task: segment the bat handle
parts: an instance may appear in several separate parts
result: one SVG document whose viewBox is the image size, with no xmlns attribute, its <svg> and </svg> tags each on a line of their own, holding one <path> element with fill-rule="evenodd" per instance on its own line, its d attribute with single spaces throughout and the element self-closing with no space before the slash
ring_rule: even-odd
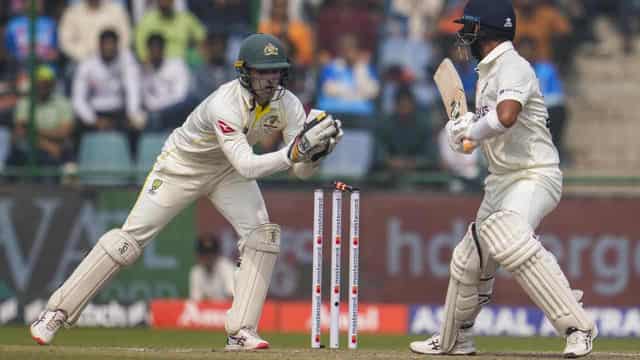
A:
<svg viewBox="0 0 640 360">
<path fill-rule="evenodd" d="M 463 141 L 463 149 L 464 153 L 469 154 L 473 152 L 473 151 L 477 146 L 477 144 L 471 140 L 466 139 L 464 140 Z"/>
</svg>

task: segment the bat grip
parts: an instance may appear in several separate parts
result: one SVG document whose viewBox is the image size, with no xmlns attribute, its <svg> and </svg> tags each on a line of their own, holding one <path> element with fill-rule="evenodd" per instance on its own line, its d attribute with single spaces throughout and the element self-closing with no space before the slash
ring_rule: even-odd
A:
<svg viewBox="0 0 640 360">
<path fill-rule="evenodd" d="M 469 154 L 476 148 L 477 144 L 471 140 L 466 139 L 464 140 L 463 141 L 463 149 L 464 153 Z"/>
</svg>

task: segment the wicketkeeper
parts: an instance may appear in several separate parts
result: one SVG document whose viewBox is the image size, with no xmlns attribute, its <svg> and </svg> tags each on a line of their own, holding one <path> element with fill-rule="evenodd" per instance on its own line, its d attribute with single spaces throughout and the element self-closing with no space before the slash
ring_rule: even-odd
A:
<svg viewBox="0 0 640 360">
<path fill-rule="evenodd" d="M 472 354 L 476 352 L 472 336 L 472 327 L 482 305 L 490 302 L 496 269 L 501 266 L 510 272 L 527 294 L 542 310 L 557 332 L 566 338 L 565 357 L 578 357 L 588 355 L 592 350 L 592 341 L 597 335 L 597 328 L 580 303 L 581 291 L 572 291 L 568 281 L 553 255 L 543 247 L 534 232 L 543 218 L 555 208 L 560 200 L 562 189 L 562 174 L 558 167 L 559 159 L 547 125 L 548 114 L 534 71 L 528 62 L 517 53 L 512 44 L 516 29 L 516 17 L 510 0 L 468 0 L 463 17 L 457 20 L 463 27 L 458 33 L 458 43 L 470 49 L 471 53 L 479 62 L 477 69 L 479 75 L 476 98 L 476 114 L 468 113 L 448 123 L 446 128 L 450 145 L 455 151 L 463 152 L 463 141 L 468 140 L 480 145 L 488 165 L 489 175 L 485 182 L 485 194 L 474 223 L 469 224 L 467 233 L 453 251 L 450 269 L 450 277 L 445 303 L 445 313 L 441 332 L 424 341 L 417 341 L 410 344 L 411 351 L 427 354 Z"/>
<path fill-rule="evenodd" d="M 183 209 L 201 196 L 206 196 L 235 229 L 239 236 L 240 263 L 236 276 L 233 302 L 225 323 L 228 336 L 226 349 L 235 350 L 266 349 L 270 344 L 259 337 L 256 331 L 280 246 L 280 226 L 271 223 L 256 179 L 289 169 L 299 178 L 309 178 L 317 169 L 320 161 L 333 150 L 342 137 L 341 123 L 325 112 L 315 111 L 307 118 L 300 100 L 285 87 L 290 64 L 281 41 L 271 35 L 254 34 L 243 40 L 235 66 L 239 78 L 221 86 L 192 111 L 182 126 L 174 130 L 166 142 L 124 225 L 103 235 L 62 286 L 53 293 L 41 315 L 31 326 L 31 335 L 39 344 L 50 344 L 61 325 L 74 325 L 83 309 L 99 290 L 124 267 L 133 264 L 141 255 L 145 246 Z M 281 132 L 286 145 L 280 150 L 261 155 L 254 154 L 252 147 L 262 138 Z"/>
</svg>

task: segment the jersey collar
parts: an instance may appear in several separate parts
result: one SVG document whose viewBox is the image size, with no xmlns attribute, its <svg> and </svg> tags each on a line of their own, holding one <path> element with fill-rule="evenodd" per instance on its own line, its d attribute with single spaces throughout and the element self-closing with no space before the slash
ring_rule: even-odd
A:
<svg viewBox="0 0 640 360">
<path fill-rule="evenodd" d="M 478 71 L 483 73 L 487 72 L 493 63 L 501 56 L 507 52 L 514 50 L 513 42 L 509 41 L 505 41 L 497 46 L 488 54 L 482 60 L 478 65 L 477 68 Z"/>
</svg>

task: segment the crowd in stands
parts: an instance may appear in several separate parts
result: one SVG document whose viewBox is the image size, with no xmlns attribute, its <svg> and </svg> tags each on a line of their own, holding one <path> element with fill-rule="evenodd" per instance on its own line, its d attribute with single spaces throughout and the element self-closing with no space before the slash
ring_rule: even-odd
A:
<svg viewBox="0 0 640 360">
<path fill-rule="evenodd" d="M 301 98 L 306 108 L 321 108 L 341 118 L 346 129 L 344 148 L 359 146 L 356 140 L 350 143 L 350 134 L 367 137 L 368 161 L 355 176 L 362 176 L 378 171 L 399 175 L 421 171 L 448 171 L 469 182 L 481 176 L 478 153 L 468 156 L 451 153 L 440 134 L 445 121 L 439 97 L 431 78 L 435 67 L 445 55 L 455 60 L 472 108 L 475 90 L 475 66 L 454 47 L 456 27 L 451 20 L 461 15 L 465 0 L 35 0 L 35 142 L 28 138 L 31 113 L 29 72 L 30 44 L 29 0 L 0 0 L 0 29 L 3 41 L 0 53 L 0 167 L 26 165 L 35 159 L 38 166 L 62 166 L 77 162 L 83 137 L 91 133 L 116 132 L 127 138 L 131 160 L 136 158 L 141 137 L 154 133 L 167 133 L 181 124 L 193 108 L 221 84 L 236 77 L 232 64 L 243 36 L 256 31 L 277 35 L 288 47 L 294 67 L 287 86 Z M 624 54 L 635 52 L 632 39 L 637 30 L 640 0 L 514 0 L 518 17 L 518 31 L 515 42 L 522 55 L 529 59 L 538 75 L 550 112 L 550 128 L 564 160 L 569 161 L 563 145 L 563 132 L 570 115 L 566 108 L 563 82 L 570 76 L 571 61 L 579 46 L 598 46 L 592 30 L 594 18 L 602 14 L 613 16 L 624 38 Z M 278 146 L 277 140 L 262 145 L 263 151 Z M 328 162 L 346 161 L 328 158 Z"/>
</svg>

